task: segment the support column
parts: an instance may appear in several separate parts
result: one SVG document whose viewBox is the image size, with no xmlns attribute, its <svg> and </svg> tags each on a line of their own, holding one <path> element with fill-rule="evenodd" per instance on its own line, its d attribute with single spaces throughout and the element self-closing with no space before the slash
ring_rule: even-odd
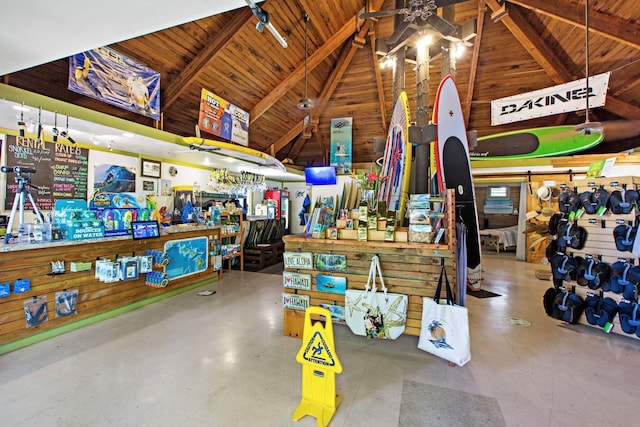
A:
<svg viewBox="0 0 640 427">
<path fill-rule="evenodd" d="M 416 115 L 416 127 L 422 127 L 428 125 L 430 121 L 428 104 L 429 88 L 429 64 L 430 60 L 429 47 L 429 43 L 422 43 L 418 42 L 416 49 L 416 102 L 417 106 Z M 429 144 L 422 143 L 415 146 L 415 159 L 414 163 L 415 173 L 415 193 L 429 193 L 429 180 L 430 176 L 429 167 L 429 158 L 430 148 Z"/>
</svg>

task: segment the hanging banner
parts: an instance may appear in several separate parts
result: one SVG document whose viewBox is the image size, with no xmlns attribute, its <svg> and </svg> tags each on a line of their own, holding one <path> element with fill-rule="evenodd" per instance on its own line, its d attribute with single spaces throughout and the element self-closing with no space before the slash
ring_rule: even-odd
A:
<svg viewBox="0 0 640 427">
<path fill-rule="evenodd" d="M 249 140 L 248 132 L 249 120 L 249 113 L 232 104 L 211 92 L 203 88 L 201 92 L 201 96 L 198 123 L 199 129 L 203 131 L 240 145 L 248 146 Z"/>
<path fill-rule="evenodd" d="M 586 78 L 575 81 L 526 93 L 503 98 L 491 101 L 491 125 L 493 126 L 547 116 L 581 110 L 586 108 L 586 99 L 587 95 Z M 610 72 L 589 77 L 588 97 L 590 107 L 600 107 L 605 105 Z"/>
<path fill-rule="evenodd" d="M 330 166 L 336 166 L 336 172 L 340 174 L 349 174 L 352 170 L 352 126 L 353 118 L 345 118 L 331 119 L 331 125 L 330 132 L 331 136 L 330 159 Z"/>
<path fill-rule="evenodd" d="M 158 120 L 160 119 L 160 73 L 155 71 L 136 61 L 107 47 L 102 47 L 71 56 L 69 60 L 69 72 L 68 89 L 75 92 L 121 108 Z"/>
</svg>

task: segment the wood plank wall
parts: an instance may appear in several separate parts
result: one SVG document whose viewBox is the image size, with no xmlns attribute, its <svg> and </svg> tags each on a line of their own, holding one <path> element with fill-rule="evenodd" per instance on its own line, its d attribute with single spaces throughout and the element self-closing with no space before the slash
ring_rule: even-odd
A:
<svg viewBox="0 0 640 427">
<path fill-rule="evenodd" d="M 61 246 L 55 243 L 41 248 L 4 252 L 0 252 L 0 282 L 13 284 L 16 279 L 27 278 L 31 280 L 31 289 L 29 293 L 16 294 L 12 292 L 10 296 L 0 299 L 0 345 L 11 342 L 103 313 L 177 289 L 188 286 L 200 280 L 218 278 L 217 274 L 210 268 L 205 272 L 179 279 L 172 280 L 166 288 L 155 288 L 145 285 L 143 273 L 136 281 L 120 281 L 112 283 L 104 283 L 95 278 L 95 259 L 106 258 L 113 260 L 118 256 L 144 255 L 147 249 L 163 250 L 165 241 L 205 236 L 211 241 L 213 236 L 219 234 L 219 228 L 171 234 L 148 240 L 120 240 L 106 239 L 93 243 L 83 243 Z M 25 301 L 41 295 L 47 295 L 48 321 L 30 328 L 26 328 L 24 305 Z M 78 289 L 77 314 L 66 317 L 55 318 L 55 292 Z M 68 272 L 71 262 L 92 262 L 92 270 L 81 272 Z M 67 273 L 59 275 L 50 275 L 52 260 L 64 260 Z"/>
</svg>

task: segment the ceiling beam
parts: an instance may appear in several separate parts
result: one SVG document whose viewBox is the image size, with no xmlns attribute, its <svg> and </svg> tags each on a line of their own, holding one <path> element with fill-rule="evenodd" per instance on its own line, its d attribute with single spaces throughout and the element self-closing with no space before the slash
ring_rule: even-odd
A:
<svg viewBox="0 0 640 427">
<path fill-rule="evenodd" d="M 509 13 L 500 20 L 527 51 L 531 54 L 534 59 L 545 71 L 551 78 L 555 84 L 560 84 L 575 80 L 575 77 L 559 59 L 553 51 L 542 39 L 539 35 L 528 22 L 518 7 L 507 7 Z M 604 107 L 606 110 L 625 118 L 634 119 L 638 118 L 635 114 L 636 107 L 612 96 L 608 95 L 607 102 Z M 502 5 L 496 0 L 485 0 L 486 4 L 494 12 L 501 8 Z"/>
<path fill-rule="evenodd" d="M 380 70 L 380 66 L 378 62 L 378 57 L 376 51 L 376 37 L 373 31 L 370 34 L 369 40 L 371 49 L 373 67 L 375 75 L 377 96 L 380 110 L 380 114 L 382 127 L 386 135 L 387 129 L 386 111 L 385 104 L 384 89 L 382 81 L 382 76 Z"/>
<path fill-rule="evenodd" d="M 363 47 L 364 38 L 371 28 L 373 23 L 371 20 L 367 20 L 351 43 L 345 44 L 335 65 L 333 71 L 328 77 L 323 86 L 323 90 L 320 95 L 320 101 L 316 103 L 310 113 L 311 122 L 315 121 L 319 122 L 319 118 L 324 111 L 333 93 L 342 79 L 358 49 Z M 290 157 L 295 161 L 298 155 L 302 149 L 306 140 L 296 142 L 296 150 Z M 326 151 L 323 140 L 321 138 L 319 141 L 322 152 Z M 279 140 L 278 142 L 284 144 L 283 147 L 287 145 L 290 141 Z M 278 143 L 276 143 L 276 150 L 278 147 Z"/>
<path fill-rule="evenodd" d="M 476 77 L 479 61 L 481 43 L 484 24 L 484 19 L 487 9 L 484 0 L 478 0 L 478 9 L 476 33 L 472 57 L 471 61 L 469 82 L 464 106 L 463 115 L 465 123 L 468 129 L 473 96 L 475 85 Z"/>
<path fill-rule="evenodd" d="M 182 70 L 174 80 L 163 90 L 164 98 L 162 104 L 162 109 L 167 110 L 181 96 L 206 68 L 210 64 L 215 61 L 218 56 L 232 41 L 235 35 L 245 27 L 250 24 L 252 13 L 250 7 L 245 7 L 237 11 L 237 15 L 234 16 L 221 31 L 215 34 L 209 42 Z"/>
<path fill-rule="evenodd" d="M 321 46 L 312 53 L 307 59 L 307 74 L 320 64 L 347 40 L 352 36 L 357 25 L 361 22 L 356 14 L 351 18 Z M 286 94 L 305 77 L 304 61 L 277 86 L 271 90 L 269 94 L 256 104 L 250 111 L 250 124 L 260 117 L 283 96 Z M 383 3 L 383 0 L 376 0 L 372 2 L 371 8 L 377 7 L 377 11 Z"/>
<path fill-rule="evenodd" d="M 613 40 L 630 46 L 640 50 L 640 22 L 624 19 L 612 14 L 607 14 L 591 9 L 589 13 L 589 30 Z M 585 14 L 584 7 L 575 3 L 565 0 L 556 0 L 552 1 L 544 0 L 506 0 L 510 3 L 516 4 L 522 7 L 584 29 L 585 27 Z"/>
</svg>

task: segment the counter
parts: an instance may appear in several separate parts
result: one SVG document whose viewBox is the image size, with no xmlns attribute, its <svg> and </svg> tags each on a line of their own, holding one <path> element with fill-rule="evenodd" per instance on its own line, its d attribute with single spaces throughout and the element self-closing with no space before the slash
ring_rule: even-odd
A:
<svg viewBox="0 0 640 427">
<path fill-rule="evenodd" d="M 0 283 L 10 283 L 11 295 L 0 299 L 0 346 L 12 342 L 104 313 L 181 289 L 206 280 L 218 280 L 220 272 L 213 272 L 211 260 L 207 269 L 188 276 L 171 279 L 167 287 L 157 288 L 145 285 L 145 274 L 140 274 L 138 279 L 105 283 L 95 278 L 95 261 L 99 258 L 115 259 L 122 256 L 144 255 L 147 249 L 163 251 L 167 241 L 206 237 L 208 252 L 213 248 L 212 241 L 220 238 L 220 227 L 188 226 L 163 229 L 160 237 L 142 240 L 134 240 L 128 236 L 73 241 L 65 240 L 26 244 L 0 244 Z M 48 320 L 36 326 L 26 328 L 24 302 L 41 295 L 46 295 Z M 56 318 L 55 309 L 55 293 L 64 290 L 78 290 L 77 314 Z M 13 284 L 17 279 L 29 279 L 31 290 L 25 293 L 14 293 Z M 69 272 L 71 262 L 90 262 L 92 267 L 89 271 Z M 51 261 L 64 260 L 66 270 L 64 274 L 52 275 Z"/>
</svg>

